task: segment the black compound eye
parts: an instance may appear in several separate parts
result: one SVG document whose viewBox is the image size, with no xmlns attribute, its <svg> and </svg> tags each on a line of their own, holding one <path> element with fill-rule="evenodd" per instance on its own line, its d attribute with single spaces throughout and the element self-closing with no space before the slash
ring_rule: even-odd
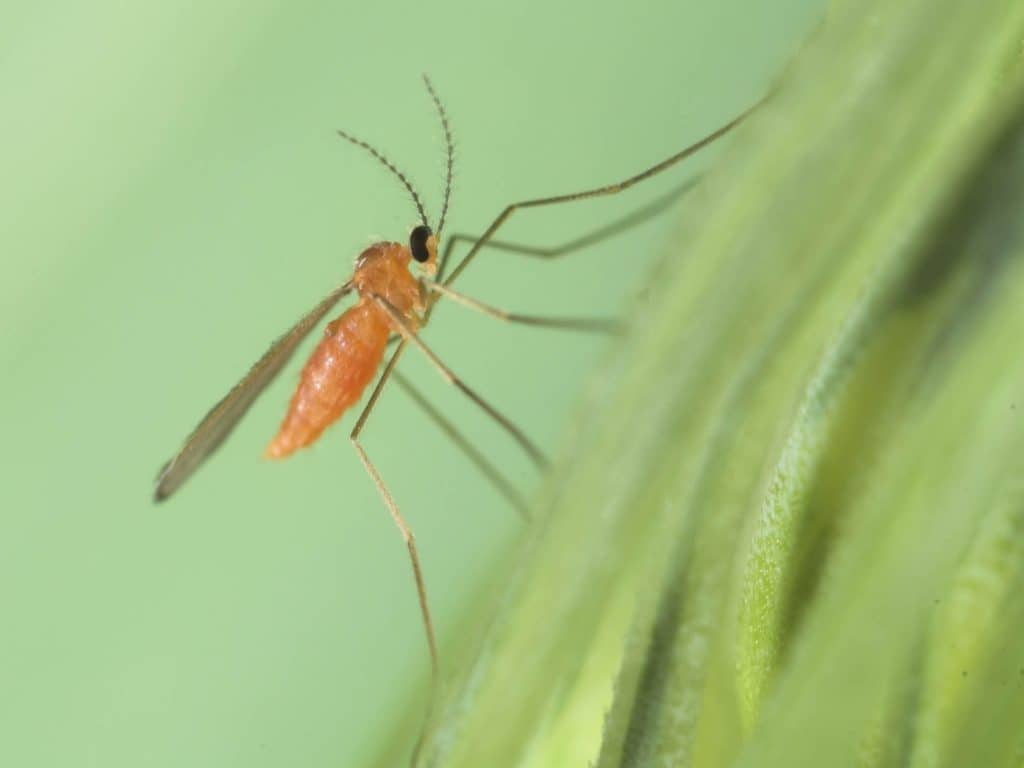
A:
<svg viewBox="0 0 1024 768">
<path fill-rule="evenodd" d="M 431 229 L 425 225 L 419 225 L 414 228 L 410 235 L 410 249 L 413 257 L 417 262 L 424 263 L 428 261 L 430 256 L 427 246 L 427 242 L 432 233 Z"/>
<path fill-rule="evenodd" d="M 428 261 L 430 257 L 427 247 L 427 242 L 432 233 L 431 229 L 425 225 L 417 225 L 411 232 L 409 240 L 410 244 L 410 249 L 414 259 L 418 262 L 423 263 Z"/>
</svg>

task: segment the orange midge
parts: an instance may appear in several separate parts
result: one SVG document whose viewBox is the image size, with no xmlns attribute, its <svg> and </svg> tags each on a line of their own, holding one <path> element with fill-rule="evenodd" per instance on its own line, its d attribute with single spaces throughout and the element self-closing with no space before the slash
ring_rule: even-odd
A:
<svg viewBox="0 0 1024 768">
<path fill-rule="evenodd" d="M 506 206 L 479 237 L 456 234 L 447 239 L 440 258 L 438 252 L 450 196 L 453 164 L 453 144 L 447 115 L 428 78 L 424 80 L 443 127 L 447 156 L 446 181 L 437 230 L 431 228 L 418 193 L 405 175 L 371 145 L 339 130 L 339 136 L 367 151 L 403 184 L 415 204 L 420 222 L 411 231 L 408 244 L 379 241 L 357 257 L 351 278 L 328 295 L 276 341 L 239 382 L 207 414 L 158 475 L 153 498 L 159 502 L 172 496 L 223 443 L 248 410 L 288 361 L 304 338 L 330 313 L 342 298 L 355 290 L 359 301 L 327 325 L 324 335 L 305 366 L 283 422 L 264 455 L 279 460 L 312 443 L 351 406 L 358 402 L 381 366 L 389 341 L 398 341 L 350 434 L 352 445 L 402 535 L 408 549 L 433 670 L 437 674 L 438 658 L 425 584 L 413 534 L 381 476 L 358 440 L 383 386 L 393 375 L 432 419 L 440 425 L 496 487 L 521 512 L 525 505 L 501 474 L 394 369 L 408 343 L 418 348 L 445 380 L 460 390 L 517 441 L 538 467 L 546 466 L 545 457 L 511 421 L 462 381 L 418 336 L 436 301 L 443 296 L 501 320 L 539 326 L 589 331 L 608 331 L 615 326 L 604 319 L 534 317 L 502 311 L 452 290 L 451 286 L 485 244 L 506 251 L 553 259 L 641 221 L 636 214 L 561 247 L 541 248 L 496 241 L 493 236 L 515 211 L 616 194 L 675 165 L 736 127 L 751 110 L 658 163 L 622 181 L 589 190 L 519 202 Z M 447 260 L 457 242 L 470 243 L 469 249 L 451 272 L 446 275 Z M 409 269 L 416 262 L 418 277 Z"/>
</svg>

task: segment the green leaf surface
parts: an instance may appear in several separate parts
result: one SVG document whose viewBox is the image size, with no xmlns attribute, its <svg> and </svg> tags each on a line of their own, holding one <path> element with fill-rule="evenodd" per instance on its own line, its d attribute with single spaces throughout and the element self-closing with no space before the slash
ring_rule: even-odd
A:
<svg viewBox="0 0 1024 768">
<path fill-rule="evenodd" d="M 743 126 L 691 202 L 628 334 L 594 380 L 532 529 L 475 643 L 463 649 L 438 693 L 417 759 L 425 766 L 567 766 L 1020 765 L 1024 677 L 1019 638 L 1024 624 L 1024 424 L 1024 94 L 1020 77 L 1024 6 L 1005 0 L 884 2 L 837 2 L 762 108 Z"/>
</svg>

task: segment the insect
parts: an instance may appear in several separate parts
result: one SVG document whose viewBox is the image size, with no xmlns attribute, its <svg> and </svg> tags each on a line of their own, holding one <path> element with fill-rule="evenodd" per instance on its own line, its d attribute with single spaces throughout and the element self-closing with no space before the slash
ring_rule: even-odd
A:
<svg viewBox="0 0 1024 768">
<path fill-rule="evenodd" d="M 302 340 L 350 293 L 358 294 L 356 302 L 326 326 L 324 335 L 307 362 L 279 430 L 266 448 L 265 456 L 279 460 L 310 444 L 357 402 L 378 372 L 390 343 L 396 344 L 350 434 L 351 443 L 404 539 L 410 558 L 433 670 L 438 673 L 438 655 L 425 584 L 414 537 L 384 481 L 361 444 L 359 438 L 385 384 L 394 376 L 450 435 L 453 430 L 394 368 L 407 346 L 417 347 L 444 379 L 464 393 L 515 440 L 538 467 L 547 465 L 543 454 L 516 425 L 459 378 L 419 337 L 437 301 L 444 297 L 505 321 L 584 331 L 608 331 L 613 325 L 602 319 L 537 317 L 506 312 L 454 291 L 451 287 L 485 245 L 536 256 L 557 256 L 598 239 L 588 236 L 561 248 L 541 249 L 491 239 L 500 227 L 519 209 L 553 205 L 616 194 L 669 168 L 729 132 L 750 113 L 750 109 L 698 141 L 636 175 L 610 185 L 568 194 L 508 204 L 479 237 L 454 234 L 437 255 L 449 205 L 454 160 L 449 118 L 429 78 L 423 80 L 440 120 L 446 144 L 446 173 L 443 201 L 435 230 L 430 225 L 419 195 L 407 177 L 373 146 L 341 130 L 339 136 L 370 154 L 407 189 L 420 219 L 411 231 L 407 243 L 377 242 L 357 256 L 351 278 L 333 290 L 270 347 L 237 385 L 206 414 L 178 451 L 159 471 L 153 498 L 159 502 L 173 495 L 224 441 L 258 397 L 289 360 Z M 471 246 L 449 275 L 445 271 L 454 247 L 461 242 Z M 498 483 L 500 490 L 515 503 L 512 490 Z M 490 467 L 477 455 L 477 464 L 490 474 Z M 414 263 L 418 276 L 409 270 Z"/>
</svg>

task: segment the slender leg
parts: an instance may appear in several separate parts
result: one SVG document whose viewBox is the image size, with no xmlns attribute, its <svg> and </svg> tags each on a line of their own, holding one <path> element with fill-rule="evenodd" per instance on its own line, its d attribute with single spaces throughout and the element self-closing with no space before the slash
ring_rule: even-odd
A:
<svg viewBox="0 0 1024 768">
<path fill-rule="evenodd" d="M 413 533 L 403 517 L 377 469 L 370 460 L 358 439 L 368 416 L 376 403 L 383 386 L 394 370 L 395 364 L 406 346 L 403 339 L 396 348 L 350 435 L 350 439 L 364 467 L 371 477 L 389 512 L 407 545 L 417 590 L 423 622 L 429 647 L 433 675 L 436 681 L 438 676 L 439 666 L 435 636 L 422 571 Z"/>
<path fill-rule="evenodd" d="M 524 520 L 529 521 L 530 517 L 527 505 L 515 488 L 479 450 L 437 409 L 423 395 L 406 377 L 396 370 L 393 374 L 395 380 L 470 460 L 516 510 Z"/>
<path fill-rule="evenodd" d="M 488 240 L 482 247 L 543 259 L 554 259 L 580 250 L 631 229 L 655 217 L 666 210 L 699 182 L 699 177 L 690 179 L 663 195 L 622 217 L 612 222 L 576 238 L 555 246 L 535 246 L 494 239 Z M 445 239 L 445 247 L 439 260 L 439 266 L 436 278 L 438 282 L 443 282 L 446 267 L 453 249 L 460 243 L 474 243 L 479 240 L 480 236 L 457 233 Z"/>
<path fill-rule="evenodd" d="M 654 165 L 624 180 L 597 188 L 557 196 L 528 200 L 510 204 L 494 219 L 452 272 L 443 282 L 447 286 L 454 282 L 483 246 L 488 243 L 496 232 L 513 213 L 519 209 L 552 205 L 616 194 L 658 174 L 690 156 L 730 131 L 747 117 L 760 103 L 760 102 L 731 121 L 698 141 Z"/>
<path fill-rule="evenodd" d="M 398 310 L 381 296 L 374 294 L 373 298 L 389 315 L 397 331 L 404 337 L 402 344 L 409 342 L 418 347 L 446 381 L 454 386 L 466 395 L 509 433 L 512 438 L 517 441 L 538 468 L 546 468 L 549 462 L 543 454 L 514 423 L 504 416 L 453 373 L 419 337 Z"/>
<path fill-rule="evenodd" d="M 546 317 L 511 313 L 494 307 L 467 296 L 421 275 L 420 281 L 428 291 L 446 296 L 458 303 L 485 314 L 507 322 L 544 327 L 591 332 L 612 333 L 621 330 L 622 326 L 618 320 L 611 318 Z"/>
</svg>

